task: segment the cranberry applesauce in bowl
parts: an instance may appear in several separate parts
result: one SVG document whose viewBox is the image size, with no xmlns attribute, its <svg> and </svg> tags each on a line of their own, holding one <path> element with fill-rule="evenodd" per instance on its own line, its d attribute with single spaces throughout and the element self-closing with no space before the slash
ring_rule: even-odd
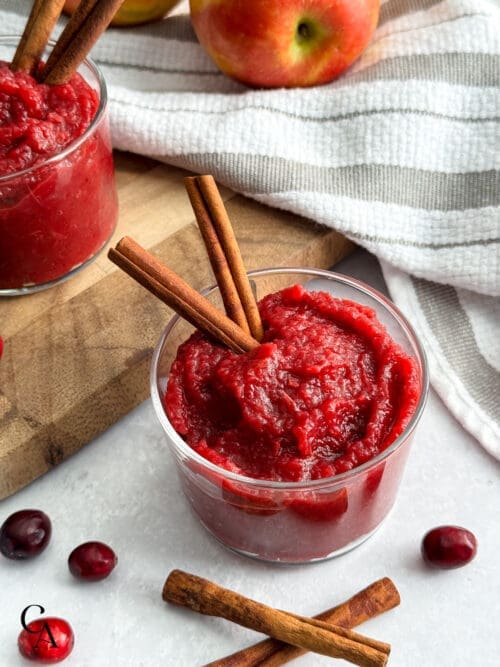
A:
<svg viewBox="0 0 500 667">
<path fill-rule="evenodd" d="M 325 559 L 348 551 L 368 538 L 380 525 L 394 504 L 413 434 L 422 413 L 429 385 L 425 355 L 411 326 L 392 303 L 371 287 L 342 275 L 316 269 L 278 268 L 250 272 L 264 328 L 264 337 L 257 348 L 238 354 L 191 327 L 177 316 L 169 322 L 154 352 L 151 373 L 152 402 L 174 457 L 185 497 L 203 525 L 227 547 L 246 555 L 273 562 L 300 563 Z M 216 286 L 204 294 L 219 307 L 220 291 Z"/>
<path fill-rule="evenodd" d="M 22 70 L 12 71 L 9 66 L 20 37 L 0 37 L 0 295 L 17 295 L 45 289 L 65 279 L 94 259 L 109 239 L 116 225 L 118 209 L 107 107 L 106 86 L 100 71 L 90 59 L 85 59 L 66 83 L 51 85 L 38 81 L 36 76 Z M 44 71 L 42 61 L 38 71 Z"/>
</svg>

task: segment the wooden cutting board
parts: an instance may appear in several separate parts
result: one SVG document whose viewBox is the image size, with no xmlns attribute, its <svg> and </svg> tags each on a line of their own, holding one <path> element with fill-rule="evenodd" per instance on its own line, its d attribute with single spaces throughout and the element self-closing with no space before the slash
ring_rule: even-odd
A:
<svg viewBox="0 0 500 667">
<path fill-rule="evenodd" d="M 72 454 L 149 396 L 148 378 L 151 352 L 172 312 L 114 266 L 103 252 L 92 264 L 67 282 L 44 292 L 27 296 L 0 299 L 0 333 L 6 346 L 0 365 L 0 499 L 10 495 Z M 120 208 L 119 223 L 111 244 L 127 234 L 152 251 L 196 288 L 212 284 L 214 280 L 182 181 L 188 172 L 130 154 L 117 153 L 115 157 Z M 285 212 L 269 208 L 221 188 L 248 269 L 270 266 L 305 266 L 327 268 L 351 251 L 353 245 L 336 232 Z"/>
</svg>

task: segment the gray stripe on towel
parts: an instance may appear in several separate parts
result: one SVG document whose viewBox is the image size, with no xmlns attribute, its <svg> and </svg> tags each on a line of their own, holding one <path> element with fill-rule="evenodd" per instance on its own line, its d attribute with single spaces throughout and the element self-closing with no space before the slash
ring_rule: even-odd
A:
<svg viewBox="0 0 500 667">
<path fill-rule="evenodd" d="M 399 108 L 390 107 L 355 111 L 335 115 L 321 116 L 312 116 L 300 114 L 276 107 L 262 104 L 247 104 L 242 107 L 235 107 L 216 109 L 198 109 L 190 106 L 180 107 L 169 107 L 165 109 L 160 106 L 144 102 L 130 102 L 120 97 L 115 100 L 118 104 L 128 104 L 137 108 L 160 113 L 190 113 L 208 116 L 224 116 L 250 110 L 268 112 L 285 117 L 311 123 L 327 123 L 344 121 L 364 117 L 393 114 L 410 115 L 433 118 L 458 123 L 475 123 L 496 122 L 500 121 L 500 115 L 488 117 L 468 116 L 453 116 L 423 109 Z"/>
<path fill-rule="evenodd" d="M 485 413 L 498 422 L 500 418 L 500 402 L 499 398 L 500 374 L 486 362 L 477 345 L 469 318 L 460 303 L 455 288 L 411 277 L 412 282 L 421 308 L 438 342 L 445 357 L 460 378 L 469 394 Z"/>
<path fill-rule="evenodd" d="M 390 35 L 384 35 L 380 36 L 376 33 L 368 48 L 372 47 L 381 41 L 386 40 L 390 37 L 407 33 L 413 33 L 412 38 L 415 44 L 415 38 L 418 42 L 418 35 L 414 34 L 418 31 L 425 31 L 439 26 L 448 25 L 461 20 L 469 18 L 484 18 L 490 20 L 492 18 L 490 13 L 482 12 L 468 12 L 459 14 L 426 24 L 417 26 L 413 26 L 391 31 Z"/>
<path fill-rule="evenodd" d="M 378 235 L 361 234 L 352 232 L 349 232 L 350 237 L 370 243 L 381 244 L 389 244 L 405 246 L 409 246 L 417 248 L 423 248 L 436 250 L 449 249 L 460 247 L 465 248 L 465 247 L 480 246 L 484 247 L 500 243 L 500 238 L 492 238 L 476 239 L 460 242 L 460 241 L 445 243 L 438 243 L 418 242 L 414 240 L 398 238 L 392 238 L 382 237 Z"/>
<path fill-rule="evenodd" d="M 356 72 L 347 74 L 328 85 L 335 89 L 351 86 L 360 82 L 389 81 L 438 81 L 456 85 L 493 87 L 498 86 L 500 78 L 500 55 L 494 54 L 450 52 L 452 53 L 419 54 L 383 59 Z M 207 76 L 223 76 L 219 70 L 213 68 L 208 71 L 184 70 L 174 67 L 168 68 L 144 65 L 140 63 L 121 63 L 97 58 L 99 64 L 114 68 L 120 68 L 124 70 L 140 70 L 146 72 L 176 75 L 181 74 Z M 165 92 L 163 88 L 156 92 Z M 148 87 L 148 93 L 153 91 Z"/>
<path fill-rule="evenodd" d="M 498 86 L 500 79 L 500 56 L 494 54 L 451 52 L 450 53 L 418 54 L 384 59 L 353 74 L 348 74 L 337 81 L 338 87 L 358 82 L 382 80 L 399 80 L 403 81 L 418 80 L 441 81 L 456 85 L 475 86 Z"/>
<path fill-rule="evenodd" d="M 157 156 L 162 160 L 201 173 L 212 173 L 214 177 L 233 189 L 250 194 L 265 194 L 294 191 L 312 192 L 337 196 L 344 196 L 367 201 L 378 201 L 416 208 L 446 211 L 474 209 L 500 204 L 500 171 L 493 170 L 467 173 L 447 173 L 388 165 L 365 164 L 333 168 L 311 165 L 281 158 L 233 153 L 192 153 L 181 156 Z M 253 183 L 249 184 L 249 176 L 253 174 Z"/>
<path fill-rule="evenodd" d="M 420 11 L 429 9 L 443 2 L 443 0 L 389 0 L 381 6 L 378 25 L 380 26 L 392 20 L 394 20 L 404 15 Z"/>
</svg>

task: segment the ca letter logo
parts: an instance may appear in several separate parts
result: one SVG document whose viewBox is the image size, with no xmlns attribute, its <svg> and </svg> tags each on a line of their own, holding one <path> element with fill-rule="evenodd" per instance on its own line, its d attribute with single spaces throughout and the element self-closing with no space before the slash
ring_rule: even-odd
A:
<svg viewBox="0 0 500 667">
<path fill-rule="evenodd" d="M 41 641 L 49 644 L 53 648 L 59 648 L 53 636 L 48 623 L 41 620 L 41 625 L 37 625 L 37 627 L 31 627 L 26 621 L 26 615 L 29 609 L 35 607 L 39 609 L 41 614 L 45 613 L 45 610 L 41 605 L 33 604 L 28 606 L 22 611 L 20 619 L 23 627 L 29 634 L 38 634 L 38 638 L 33 648 L 37 648 Z"/>
</svg>

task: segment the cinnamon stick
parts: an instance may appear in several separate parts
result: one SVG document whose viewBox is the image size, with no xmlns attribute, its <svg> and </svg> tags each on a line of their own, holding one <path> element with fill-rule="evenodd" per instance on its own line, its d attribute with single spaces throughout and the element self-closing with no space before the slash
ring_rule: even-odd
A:
<svg viewBox="0 0 500 667">
<path fill-rule="evenodd" d="M 215 338 L 236 352 L 243 352 L 257 347 L 259 343 L 246 333 L 176 274 L 129 237 L 125 237 L 118 242 L 116 247 L 109 250 L 108 256 L 111 260 L 152 293 L 172 308 L 181 316 L 196 327 Z"/>
<path fill-rule="evenodd" d="M 44 50 L 47 44 L 53 29 L 62 11 L 65 0 L 34 0 L 33 5 L 21 38 L 11 63 L 10 68 L 14 71 L 22 70 L 35 75 Z"/>
<path fill-rule="evenodd" d="M 234 319 L 232 313 L 236 311 L 236 320 L 242 327 L 241 320 L 245 322 L 244 328 L 248 327 L 249 331 L 256 340 L 263 340 L 263 327 L 258 308 L 249 281 L 234 232 L 222 199 L 214 179 L 210 174 L 185 178 L 185 183 L 209 256 L 215 274 L 221 291 L 228 316 Z"/>
<path fill-rule="evenodd" d="M 332 657 L 341 658 L 363 667 L 380 667 L 387 664 L 390 646 L 337 626 L 333 626 L 322 621 L 296 616 L 264 605 L 194 575 L 173 569 L 166 581 L 163 590 L 163 600 L 184 606 L 200 613 L 224 618 L 299 647 Z"/>
<path fill-rule="evenodd" d="M 392 581 L 386 577 L 371 584 L 343 603 L 319 614 L 313 618 L 347 628 L 351 628 L 361 624 L 367 620 L 393 608 L 400 604 L 399 592 Z M 258 643 L 225 657 L 206 664 L 204 667 L 253 667 L 257 665 L 261 667 L 278 667 L 304 654 L 306 650 L 274 639 L 269 638 Z"/>
<path fill-rule="evenodd" d="M 250 329 L 228 262 L 221 245 L 209 212 L 203 199 L 196 177 L 186 177 L 184 182 L 209 258 L 220 291 L 226 314 L 243 329 L 250 334 Z"/>
<path fill-rule="evenodd" d="M 43 76 L 47 77 L 50 72 L 54 67 L 56 63 L 62 56 L 72 41 L 77 35 L 78 31 L 90 14 L 98 0 L 80 0 L 59 37 L 45 65 Z"/>
<path fill-rule="evenodd" d="M 41 80 L 50 85 L 60 84 L 69 80 L 80 64 L 85 58 L 97 40 L 107 27 L 124 0 L 83 0 L 68 22 L 49 57 L 41 75 Z"/>
</svg>

